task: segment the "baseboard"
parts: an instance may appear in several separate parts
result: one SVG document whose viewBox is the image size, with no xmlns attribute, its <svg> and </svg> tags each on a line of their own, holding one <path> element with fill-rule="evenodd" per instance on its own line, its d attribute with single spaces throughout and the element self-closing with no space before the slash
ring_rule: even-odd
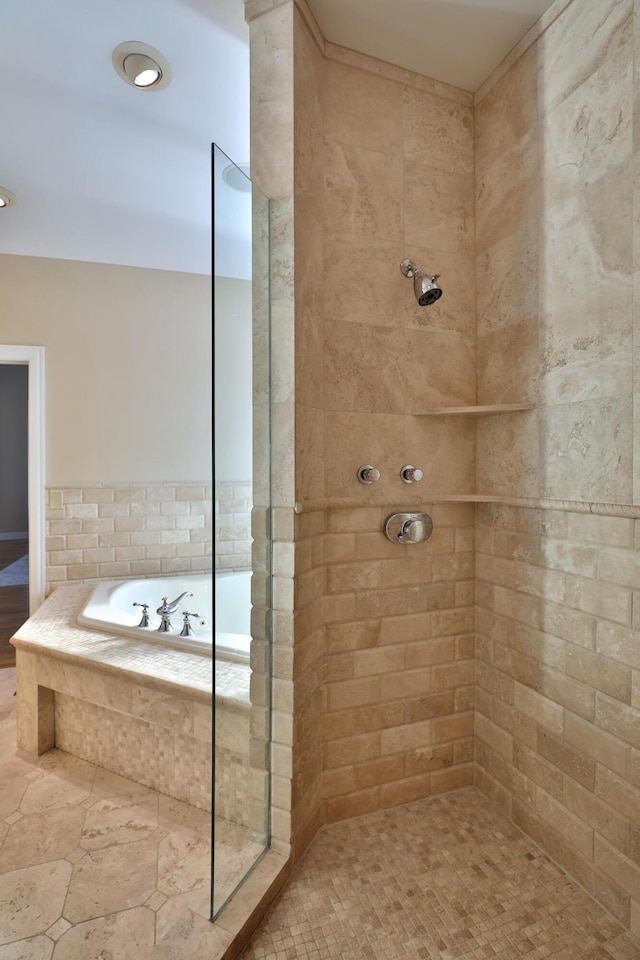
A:
<svg viewBox="0 0 640 960">
<path fill-rule="evenodd" d="M 0 533 L 0 541 L 5 540 L 27 540 L 29 536 L 28 532 L 23 531 L 23 532 L 4 533 Z"/>
</svg>

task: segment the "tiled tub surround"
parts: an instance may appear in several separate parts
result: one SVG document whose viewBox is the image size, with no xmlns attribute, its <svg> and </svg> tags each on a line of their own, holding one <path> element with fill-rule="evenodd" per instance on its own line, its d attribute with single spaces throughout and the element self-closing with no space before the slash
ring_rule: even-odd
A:
<svg viewBox="0 0 640 960">
<path fill-rule="evenodd" d="M 212 664 L 209 658 L 144 642 L 138 642 L 77 626 L 76 619 L 90 592 L 85 585 L 65 585 L 58 587 L 15 636 L 18 683 L 18 747 L 32 755 L 38 756 L 55 745 L 76 756 L 203 809 L 211 809 L 211 780 Z"/>
<path fill-rule="evenodd" d="M 249 482 L 215 482 L 215 508 L 214 527 L 215 549 L 215 570 L 251 570 L 251 547 L 252 543 L 251 526 L 251 514 L 253 503 L 253 484 Z"/>
<path fill-rule="evenodd" d="M 133 577 L 186 572 L 198 572 L 212 570 L 212 486 L 201 483 L 97 484 L 88 487 L 48 487 L 46 493 L 46 570 L 47 590 L 59 582 Z"/>
</svg>

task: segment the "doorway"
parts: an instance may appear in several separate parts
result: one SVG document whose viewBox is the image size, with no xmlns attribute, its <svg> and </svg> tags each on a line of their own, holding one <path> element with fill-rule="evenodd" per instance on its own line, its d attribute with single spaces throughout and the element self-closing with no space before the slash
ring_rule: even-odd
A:
<svg viewBox="0 0 640 960">
<path fill-rule="evenodd" d="M 0 668 L 15 665 L 15 651 L 9 639 L 44 599 L 44 488 L 43 348 L 0 345 L 0 661 Z"/>
<path fill-rule="evenodd" d="M 29 610 L 28 583 L 28 366 L 24 364 L 0 364 L 0 449 L 2 453 L 0 460 L 0 666 L 12 666 L 15 661 L 14 651 L 9 642 L 17 628 L 27 619 Z"/>
</svg>

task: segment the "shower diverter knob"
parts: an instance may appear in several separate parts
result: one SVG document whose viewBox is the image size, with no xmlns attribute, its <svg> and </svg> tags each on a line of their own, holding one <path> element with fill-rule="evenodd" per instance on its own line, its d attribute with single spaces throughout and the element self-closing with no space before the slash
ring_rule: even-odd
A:
<svg viewBox="0 0 640 960">
<path fill-rule="evenodd" d="M 358 469 L 357 476 L 359 481 L 364 484 L 371 484 L 378 481 L 380 478 L 380 471 L 371 465 L 363 465 Z"/>
<path fill-rule="evenodd" d="M 422 470 L 411 465 L 405 465 L 400 472 L 401 479 L 407 484 L 420 481 L 424 475 Z"/>
<path fill-rule="evenodd" d="M 385 534 L 392 542 L 409 543 L 417 543 L 426 541 L 431 535 L 433 528 L 433 524 L 429 515 L 421 513 L 401 513 L 392 515 L 387 520 L 385 526 Z"/>
</svg>

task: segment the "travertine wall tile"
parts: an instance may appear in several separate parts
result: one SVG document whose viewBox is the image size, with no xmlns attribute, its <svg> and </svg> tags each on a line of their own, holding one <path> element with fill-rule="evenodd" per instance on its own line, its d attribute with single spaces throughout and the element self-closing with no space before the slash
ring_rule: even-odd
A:
<svg viewBox="0 0 640 960">
<path fill-rule="evenodd" d="M 638 578 L 630 523 L 619 518 L 592 517 L 568 513 L 562 537 L 552 524 L 535 538 L 536 549 L 522 554 L 521 528 L 543 527 L 546 511 L 540 511 L 538 524 L 531 512 L 513 508 L 507 512 L 485 507 L 478 510 L 478 605 L 477 628 L 478 685 L 476 733 L 477 785 L 510 813 L 516 822 L 584 883 L 595 897 L 628 924 L 630 899 L 637 897 L 637 865 L 633 840 L 639 827 L 640 785 L 632 759 L 639 747 L 640 712 L 634 693 L 639 633 L 630 626 L 632 582 Z M 514 597 L 524 601 L 536 590 L 538 611 L 517 601 L 500 605 L 500 568 L 495 565 L 497 549 L 505 556 L 520 554 Z M 505 700 L 512 689 L 514 714 Z M 537 620 L 537 630 L 532 633 L 530 619 Z M 580 575 L 563 571 L 580 567 Z M 556 591 L 564 580 L 564 597 Z M 590 619 L 580 620 L 585 609 Z M 523 674 L 523 653 L 528 671 Z"/>
<path fill-rule="evenodd" d="M 182 572 L 202 572 L 211 570 L 214 538 L 212 488 L 192 484 L 140 484 L 133 486 L 108 485 L 88 488 L 48 488 L 46 508 L 47 590 L 54 584 L 69 580 L 87 580 L 176 574 Z M 222 517 L 216 509 L 216 562 L 221 568 L 246 569 L 250 566 L 249 515 L 250 485 L 239 484 L 224 493 L 230 497 L 226 502 L 232 509 Z"/>
</svg>

